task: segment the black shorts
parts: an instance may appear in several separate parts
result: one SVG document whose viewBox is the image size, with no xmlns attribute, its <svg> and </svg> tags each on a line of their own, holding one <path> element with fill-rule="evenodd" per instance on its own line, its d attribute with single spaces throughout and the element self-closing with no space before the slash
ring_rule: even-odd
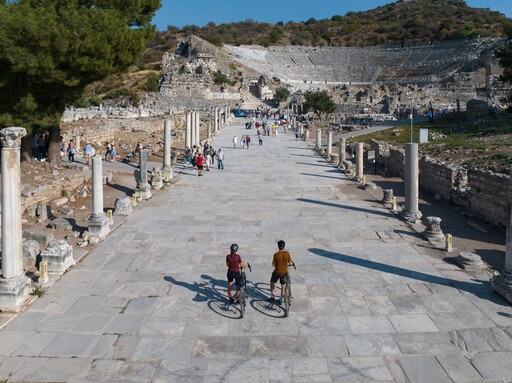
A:
<svg viewBox="0 0 512 383">
<path fill-rule="evenodd" d="M 198 170 L 203 170 L 203 165 L 199 165 L 197 166 Z"/>
<path fill-rule="evenodd" d="M 279 275 L 274 271 L 273 272 L 271 278 L 271 282 L 274 283 L 275 283 L 279 280 L 281 284 L 285 284 L 286 282 L 287 274 Z"/>
<path fill-rule="evenodd" d="M 229 270 L 228 270 L 227 274 L 227 278 L 228 282 L 233 282 L 233 279 L 238 287 L 240 284 L 241 278 L 241 274 L 240 272 L 236 272 Z"/>
</svg>

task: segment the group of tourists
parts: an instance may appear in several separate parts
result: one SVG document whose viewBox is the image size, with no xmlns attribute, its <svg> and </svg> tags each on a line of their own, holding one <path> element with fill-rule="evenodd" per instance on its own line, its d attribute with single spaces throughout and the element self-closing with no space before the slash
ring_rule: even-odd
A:
<svg viewBox="0 0 512 383">
<path fill-rule="evenodd" d="M 187 147 L 184 156 L 184 162 L 191 164 L 193 169 L 198 169 L 198 176 L 202 176 L 202 170 L 210 171 L 210 166 L 214 164 L 217 159 L 217 168 L 223 170 L 224 168 L 224 153 L 221 148 L 216 151 L 213 147 L 206 142 L 202 148 L 199 146 L 193 145 L 193 148 Z"/>
<path fill-rule="evenodd" d="M 240 146 L 243 150 L 244 148 L 249 149 L 249 148 L 251 141 L 251 137 L 248 135 L 243 135 L 240 140 L 240 142 L 237 135 L 235 135 L 232 140 L 234 149 L 236 149 Z"/>
</svg>

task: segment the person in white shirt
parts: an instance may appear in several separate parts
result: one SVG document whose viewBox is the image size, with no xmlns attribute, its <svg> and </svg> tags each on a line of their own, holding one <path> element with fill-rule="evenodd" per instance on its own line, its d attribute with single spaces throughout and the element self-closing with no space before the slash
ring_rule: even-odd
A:
<svg viewBox="0 0 512 383">
<path fill-rule="evenodd" d="M 224 169 L 224 163 L 223 165 L 224 157 L 224 153 L 220 147 L 217 152 L 217 159 L 218 169 Z"/>
</svg>

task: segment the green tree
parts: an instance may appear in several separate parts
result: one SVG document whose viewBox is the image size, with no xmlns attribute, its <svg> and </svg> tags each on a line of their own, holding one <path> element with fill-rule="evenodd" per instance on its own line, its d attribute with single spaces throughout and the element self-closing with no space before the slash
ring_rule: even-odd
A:
<svg viewBox="0 0 512 383">
<path fill-rule="evenodd" d="M 286 101 L 290 95 L 290 91 L 286 88 L 282 87 L 280 87 L 276 89 L 274 93 L 274 99 L 279 103 Z"/>
<path fill-rule="evenodd" d="M 58 158 L 60 135 L 60 119 L 68 102 L 79 98 L 88 84 L 126 70 L 142 56 L 149 40 L 155 35 L 151 20 L 160 5 L 160 0 L 20 0 L 15 2 L 0 2 L 0 127 L 12 124 L 27 127 L 29 131 L 42 127 L 50 129 L 50 161 L 55 163 Z"/>
<path fill-rule="evenodd" d="M 331 96 L 325 90 L 315 92 L 309 91 L 304 94 L 305 98 L 305 102 L 303 106 L 305 111 L 313 111 L 316 115 L 320 117 L 322 113 L 333 113 L 336 109 L 336 105 L 333 100 Z"/>
</svg>

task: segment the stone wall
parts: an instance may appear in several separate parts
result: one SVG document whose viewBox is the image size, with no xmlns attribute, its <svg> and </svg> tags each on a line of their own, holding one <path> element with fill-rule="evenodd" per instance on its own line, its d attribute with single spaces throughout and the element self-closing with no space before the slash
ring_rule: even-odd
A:
<svg viewBox="0 0 512 383">
<path fill-rule="evenodd" d="M 499 174 L 488 171 L 473 169 L 469 170 L 459 166 L 445 163 L 426 157 L 421 157 L 419 164 L 419 180 L 420 190 L 437 195 L 467 209 L 491 222 L 503 225 L 507 225 L 507 216 L 512 199 L 508 194 L 509 175 Z M 387 174 L 404 178 L 405 160 L 404 150 L 392 146 L 384 142 L 373 141 L 372 147 L 376 152 L 376 160 L 378 167 Z"/>
<path fill-rule="evenodd" d="M 511 201 L 508 195 L 509 175 L 499 174 L 488 171 L 475 169 L 468 171 L 468 183 L 471 188 L 470 193 L 468 209 L 484 217 L 490 221 L 505 225 L 507 222 L 507 218 Z"/>
</svg>

